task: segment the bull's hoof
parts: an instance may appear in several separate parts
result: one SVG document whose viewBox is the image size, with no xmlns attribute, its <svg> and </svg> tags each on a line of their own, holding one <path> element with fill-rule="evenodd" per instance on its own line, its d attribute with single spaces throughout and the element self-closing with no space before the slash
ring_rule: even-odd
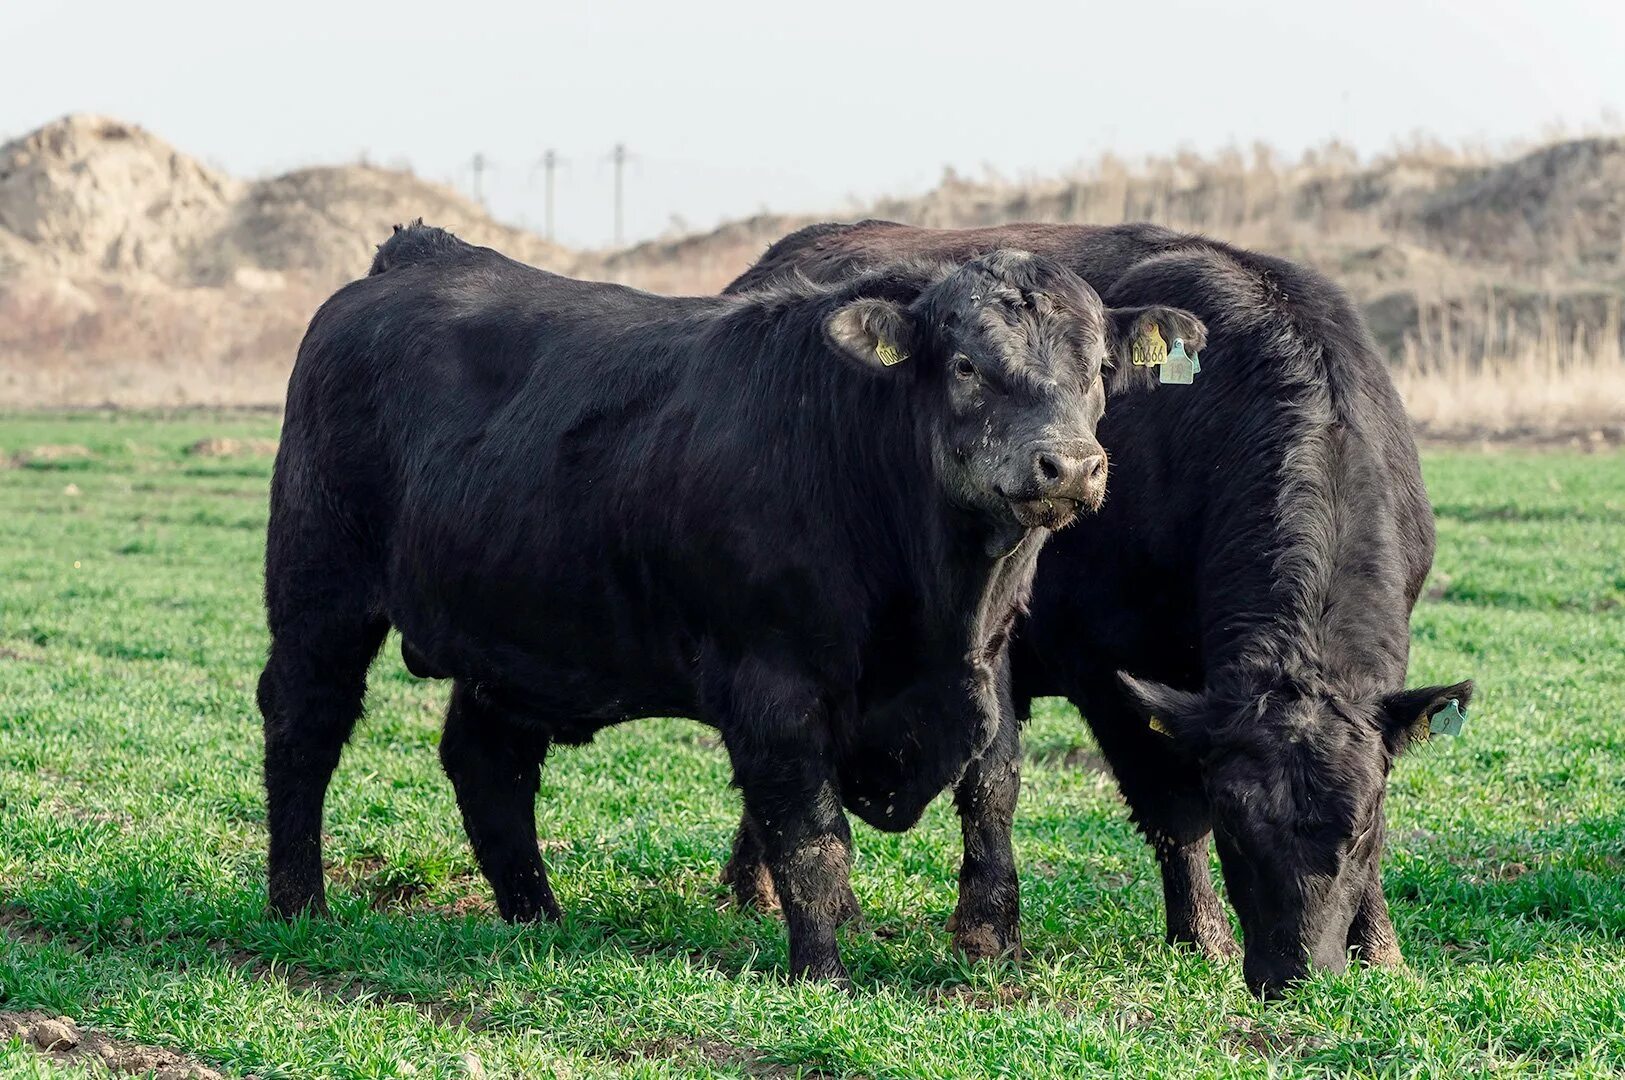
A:
<svg viewBox="0 0 1625 1080">
<path fill-rule="evenodd" d="M 1019 960 L 1021 956 L 1019 930 L 1003 930 L 991 923 L 963 920 L 956 914 L 949 922 L 953 934 L 952 945 L 955 952 L 969 962 L 976 963 L 1002 959 Z"/>
<path fill-rule="evenodd" d="M 792 966 L 791 981 L 796 982 L 804 981 L 829 983 L 849 990 L 852 984 L 849 974 L 838 957 L 828 959 Z"/>
<path fill-rule="evenodd" d="M 1168 944 L 1173 947 L 1194 949 L 1209 960 L 1215 962 L 1227 962 L 1239 957 L 1242 951 L 1228 927 L 1221 930 L 1207 929 L 1196 931 L 1170 931 L 1167 937 Z"/>
<path fill-rule="evenodd" d="M 1211 961 L 1222 962 L 1241 956 L 1242 951 L 1222 910 L 1215 908 L 1188 914 L 1186 918 L 1171 918 L 1167 929 L 1166 940 L 1170 946 L 1194 949 Z"/>
<path fill-rule="evenodd" d="M 288 887 L 282 888 L 272 885 L 269 894 L 269 915 L 290 921 L 303 916 L 314 918 L 327 918 L 329 911 L 324 889 L 319 885 L 313 890 L 307 887 Z"/>
<path fill-rule="evenodd" d="M 1366 946 L 1356 946 L 1355 953 L 1356 961 L 1366 967 L 1403 971 L 1409 968 L 1397 943 L 1388 942 Z"/>
<path fill-rule="evenodd" d="M 542 921 L 557 923 L 562 920 L 562 911 L 551 890 L 532 895 L 497 897 L 498 910 L 504 920 L 511 923 L 526 923 Z"/>
</svg>

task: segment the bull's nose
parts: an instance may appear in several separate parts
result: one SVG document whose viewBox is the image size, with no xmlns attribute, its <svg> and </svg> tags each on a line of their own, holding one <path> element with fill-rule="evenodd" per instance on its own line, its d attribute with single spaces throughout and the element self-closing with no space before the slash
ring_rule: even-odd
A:
<svg viewBox="0 0 1625 1080">
<path fill-rule="evenodd" d="M 1108 468 L 1106 455 L 1098 451 L 1079 455 L 1065 454 L 1052 450 L 1040 450 L 1034 456 L 1033 470 L 1039 491 L 1044 497 L 1069 499 L 1090 504 L 1097 503 L 1104 495 Z"/>
</svg>

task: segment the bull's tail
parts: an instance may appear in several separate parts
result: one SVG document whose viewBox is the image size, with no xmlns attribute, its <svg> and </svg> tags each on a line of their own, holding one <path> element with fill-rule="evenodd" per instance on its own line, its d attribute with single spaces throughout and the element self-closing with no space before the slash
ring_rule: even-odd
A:
<svg viewBox="0 0 1625 1080">
<path fill-rule="evenodd" d="M 420 217 L 406 225 L 395 225 L 392 236 L 377 248 L 377 252 L 368 272 L 369 276 L 380 274 L 397 267 L 438 260 L 464 251 L 470 246 L 442 228 L 425 225 Z"/>
</svg>

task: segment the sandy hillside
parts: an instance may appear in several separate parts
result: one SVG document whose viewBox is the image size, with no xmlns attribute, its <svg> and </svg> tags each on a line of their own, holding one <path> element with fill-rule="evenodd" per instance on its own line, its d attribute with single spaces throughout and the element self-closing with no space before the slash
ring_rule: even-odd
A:
<svg viewBox="0 0 1625 1080">
<path fill-rule="evenodd" d="M 362 273 L 391 224 L 419 217 L 545 268 L 671 292 L 713 292 L 747 266 L 771 240 L 816 218 L 760 215 L 707 232 L 608 253 L 572 252 L 493 220 L 459 193 L 408 174 L 358 165 L 308 169 L 254 182 L 223 175 L 134 125 L 100 117 L 69 116 L 0 148 L 0 404 L 275 403 L 308 315 L 335 286 Z M 950 174 L 925 196 L 879 201 L 865 215 L 947 227 L 1025 220 L 1096 222 L 1153 220 L 1303 259 L 1352 290 L 1402 378 L 1430 380 L 1406 389 L 1420 418 L 1443 423 L 1466 407 L 1463 385 L 1498 382 L 1497 398 L 1476 404 L 1486 429 L 1545 422 L 1529 387 L 1572 383 L 1561 406 L 1576 424 L 1625 422 L 1620 306 L 1625 298 L 1625 138 L 1590 138 L 1554 143 L 1500 161 L 1423 145 L 1364 163 L 1333 146 L 1290 163 L 1265 150 L 1129 164 L 1107 158 L 1069 177 L 1023 183 L 967 180 Z"/>
<path fill-rule="evenodd" d="M 304 325 L 321 300 L 339 285 L 364 273 L 375 246 L 397 222 L 423 217 L 536 265 L 571 273 L 578 257 L 525 231 L 498 224 L 457 192 L 403 173 L 361 166 L 305 169 L 253 183 L 224 176 L 134 125 L 95 116 L 69 116 L 0 148 L 0 402 L 14 404 L 95 403 L 276 402 Z"/>
</svg>

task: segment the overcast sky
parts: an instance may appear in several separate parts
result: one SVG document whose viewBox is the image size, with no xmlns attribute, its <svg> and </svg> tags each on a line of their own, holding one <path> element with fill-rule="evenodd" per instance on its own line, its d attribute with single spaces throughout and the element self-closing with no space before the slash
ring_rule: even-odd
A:
<svg viewBox="0 0 1625 1080">
<path fill-rule="evenodd" d="M 187 152 L 246 177 L 367 156 L 469 189 L 475 151 L 492 161 L 485 194 L 498 217 L 540 227 L 544 195 L 533 163 L 548 146 L 571 161 L 557 191 L 559 238 L 574 244 L 607 245 L 612 229 L 610 147 L 622 140 L 635 156 L 626 174 L 628 238 L 657 235 L 678 221 L 694 229 L 761 209 L 840 212 L 855 198 L 928 189 L 948 164 L 964 173 L 1053 174 L 1108 149 L 1122 156 L 1268 141 L 1290 155 L 1337 135 L 1370 154 L 1413 132 L 1498 144 L 1567 128 L 1594 128 L 1625 108 L 1625 4 L 1601 0 L 1286 2 L 989 3 L 775 2 L 504 3 L 200 2 L 85 3 L 0 0 L 0 136 L 15 136 L 68 111 L 98 111 L 141 123 Z"/>
</svg>

